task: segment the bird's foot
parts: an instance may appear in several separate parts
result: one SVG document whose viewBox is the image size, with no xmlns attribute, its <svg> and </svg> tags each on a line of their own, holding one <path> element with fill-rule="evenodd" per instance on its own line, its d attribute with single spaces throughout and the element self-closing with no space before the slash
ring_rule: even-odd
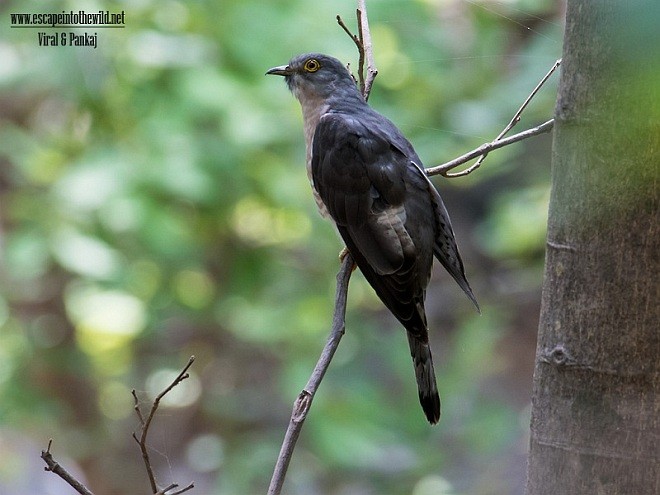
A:
<svg viewBox="0 0 660 495">
<path fill-rule="evenodd" d="M 350 253 L 347 247 L 344 247 L 339 254 L 338 258 L 339 258 L 340 263 L 343 263 L 344 260 Z M 355 261 L 353 261 L 352 266 L 352 271 L 354 271 L 357 267 Z"/>
</svg>

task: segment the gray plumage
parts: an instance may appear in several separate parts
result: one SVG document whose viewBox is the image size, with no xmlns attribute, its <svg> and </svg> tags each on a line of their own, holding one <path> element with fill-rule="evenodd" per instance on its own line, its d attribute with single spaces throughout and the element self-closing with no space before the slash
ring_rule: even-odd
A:
<svg viewBox="0 0 660 495">
<path fill-rule="evenodd" d="M 331 217 L 354 260 L 381 300 L 406 329 L 417 381 L 420 402 L 429 422 L 434 425 L 440 418 L 440 402 L 428 340 L 428 330 L 424 306 L 426 291 L 430 278 L 434 254 L 478 308 L 476 300 L 466 278 L 447 211 L 439 194 L 425 173 L 421 161 L 412 146 L 392 122 L 369 107 L 357 88 L 349 72 L 337 59 L 321 54 L 306 54 L 293 58 L 288 65 L 271 69 L 266 73 L 284 76 L 289 88 L 301 103 L 307 149 L 307 170 L 321 214 Z"/>
</svg>

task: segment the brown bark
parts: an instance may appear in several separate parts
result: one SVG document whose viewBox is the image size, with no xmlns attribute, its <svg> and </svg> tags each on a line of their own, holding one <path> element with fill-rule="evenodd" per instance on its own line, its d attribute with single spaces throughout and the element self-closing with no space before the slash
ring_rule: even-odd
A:
<svg viewBox="0 0 660 495">
<path fill-rule="evenodd" d="M 568 0 L 562 71 L 555 118 L 552 180 L 545 273 L 534 384 L 527 495 L 563 494 L 650 495 L 660 493 L 660 401 L 658 397 L 660 369 L 660 309 L 658 266 L 660 235 L 658 212 L 658 170 L 660 166 L 660 38 L 657 23 L 660 13 L 660 4 L 650 0 L 626 2 L 615 0 Z"/>
</svg>

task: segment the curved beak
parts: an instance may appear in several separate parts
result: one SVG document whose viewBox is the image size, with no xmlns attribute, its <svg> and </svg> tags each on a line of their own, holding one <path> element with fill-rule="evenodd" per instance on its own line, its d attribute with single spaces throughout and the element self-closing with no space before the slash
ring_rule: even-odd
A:
<svg viewBox="0 0 660 495">
<path fill-rule="evenodd" d="M 292 74 L 293 72 L 289 65 L 285 65 L 287 66 L 282 66 L 274 67 L 268 70 L 265 74 L 268 75 L 274 75 L 287 76 Z"/>
</svg>

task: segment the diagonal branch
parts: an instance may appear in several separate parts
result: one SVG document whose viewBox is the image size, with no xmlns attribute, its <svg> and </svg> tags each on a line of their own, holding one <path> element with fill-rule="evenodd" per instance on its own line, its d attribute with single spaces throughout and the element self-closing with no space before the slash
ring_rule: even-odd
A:
<svg viewBox="0 0 660 495">
<path fill-rule="evenodd" d="M 506 138 L 483 144 L 477 148 L 448 162 L 425 170 L 428 176 L 437 175 L 442 175 L 446 177 L 458 177 L 467 175 L 474 170 L 473 166 L 463 171 L 452 174 L 447 174 L 447 172 L 473 159 L 487 154 L 492 151 L 537 135 L 549 132 L 554 127 L 554 119 L 551 119 L 536 127 L 527 130 Z"/>
<path fill-rule="evenodd" d="M 516 112 L 511 120 L 507 125 L 494 140 L 481 146 L 475 150 L 458 158 L 439 166 L 430 168 L 426 171 L 428 175 L 440 174 L 448 178 L 452 178 L 461 177 L 469 174 L 480 167 L 483 162 L 490 151 L 544 132 L 547 132 L 552 129 L 554 123 L 553 119 L 535 128 L 520 133 L 514 136 L 516 139 L 503 140 L 503 137 L 519 122 L 523 112 L 534 97 L 549 78 L 561 64 L 561 59 L 559 59 L 553 65 L 528 96 Z M 447 173 L 452 169 L 476 157 L 479 157 L 475 163 L 465 170 L 455 173 Z M 478 150 L 481 151 L 475 155 L 471 155 Z M 470 154 L 471 158 L 462 159 Z"/>
<path fill-rule="evenodd" d="M 177 491 L 169 493 L 168 492 L 180 486 L 176 483 L 173 483 L 168 486 L 158 491 L 153 495 L 179 495 L 194 488 L 194 483 L 191 483 L 185 487 Z"/>
<path fill-rule="evenodd" d="M 353 268 L 353 261 L 350 254 L 346 254 L 343 259 L 340 270 L 337 276 L 337 285 L 335 299 L 335 305 L 331 333 L 311 376 L 306 385 L 295 400 L 291 417 L 281 448 L 268 490 L 268 495 L 279 495 L 281 491 L 291 458 L 298 438 L 304 422 L 310 409 L 315 394 L 329 366 L 345 330 L 345 314 L 349 281 Z"/>
<path fill-rule="evenodd" d="M 47 465 L 44 469 L 56 474 L 66 482 L 81 495 L 95 495 L 58 463 L 54 459 L 51 453 L 52 439 L 50 439 L 46 450 L 41 452 L 41 457 Z"/>
<path fill-rule="evenodd" d="M 520 120 L 522 113 L 541 88 L 561 64 L 561 59 L 558 59 L 528 96 L 520 107 L 516 112 L 511 120 L 507 125 L 495 139 L 494 141 L 497 141 L 504 137 Z"/>
<path fill-rule="evenodd" d="M 358 73 L 359 79 L 357 79 L 351 74 L 356 83 L 358 83 L 362 91 L 364 87 L 364 74 L 363 70 L 364 62 L 364 47 L 360 36 L 353 34 L 350 30 L 346 25 L 340 15 L 336 15 L 336 19 L 338 24 L 352 40 L 355 44 L 358 50 L 359 55 L 358 68 Z M 360 12 L 358 9 L 358 17 Z M 364 94 L 364 91 L 361 92 Z"/>
</svg>

